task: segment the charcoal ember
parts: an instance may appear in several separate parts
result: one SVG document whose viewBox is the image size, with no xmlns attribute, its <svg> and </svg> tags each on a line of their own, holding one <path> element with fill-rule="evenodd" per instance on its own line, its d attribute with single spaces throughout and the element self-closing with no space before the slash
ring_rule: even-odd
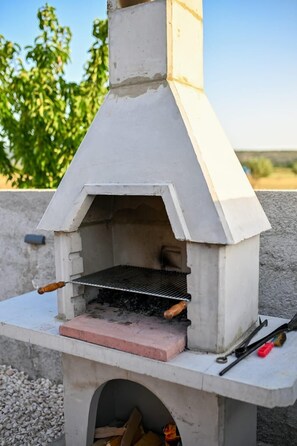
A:
<svg viewBox="0 0 297 446">
<path fill-rule="evenodd" d="M 126 292 L 115 290 L 103 289 L 99 291 L 97 298 L 93 303 L 104 304 L 115 308 L 119 308 L 123 311 L 132 312 L 146 316 L 151 316 L 163 318 L 163 313 L 179 301 L 167 298 L 163 298 L 130 292 Z M 182 313 L 173 319 L 176 320 L 181 320 L 183 321 L 187 320 L 187 310 Z"/>
</svg>

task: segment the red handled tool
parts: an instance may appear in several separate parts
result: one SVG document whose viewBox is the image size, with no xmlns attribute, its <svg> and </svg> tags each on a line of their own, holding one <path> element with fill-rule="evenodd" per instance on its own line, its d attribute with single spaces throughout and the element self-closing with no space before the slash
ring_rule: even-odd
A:
<svg viewBox="0 0 297 446">
<path fill-rule="evenodd" d="M 285 332 L 282 332 L 273 339 L 273 341 L 269 342 L 266 343 L 259 348 L 257 352 L 258 356 L 263 357 L 263 358 L 267 356 L 273 348 L 274 347 L 282 347 L 286 340 L 286 336 Z"/>
</svg>

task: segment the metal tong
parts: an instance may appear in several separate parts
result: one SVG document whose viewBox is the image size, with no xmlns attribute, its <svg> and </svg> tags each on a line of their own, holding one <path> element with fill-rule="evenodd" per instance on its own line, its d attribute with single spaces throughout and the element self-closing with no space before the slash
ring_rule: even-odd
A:
<svg viewBox="0 0 297 446">
<path fill-rule="evenodd" d="M 237 353 L 237 359 L 219 373 L 220 376 L 224 375 L 224 374 L 239 362 L 247 356 L 256 350 L 271 339 L 277 335 L 282 332 L 289 332 L 297 329 L 297 312 L 292 319 L 287 323 L 283 324 L 259 340 L 251 344 L 246 346 L 245 350 L 239 350 Z M 262 324 L 266 323 L 267 326 L 267 319 Z"/>
<path fill-rule="evenodd" d="M 216 358 L 216 362 L 220 363 L 222 364 L 227 362 L 227 357 L 234 353 L 236 357 L 237 358 L 241 357 L 248 349 L 249 347 L 249 343 L 254 336 L 264 327 L 268 325 L 268 322 L 266 318 L 262 323 L 260 316 L 259 318 L 259 325 L 241 342 L 236 348 L 226 355 L 225 356 L 221 356 Z"/>
</svg>

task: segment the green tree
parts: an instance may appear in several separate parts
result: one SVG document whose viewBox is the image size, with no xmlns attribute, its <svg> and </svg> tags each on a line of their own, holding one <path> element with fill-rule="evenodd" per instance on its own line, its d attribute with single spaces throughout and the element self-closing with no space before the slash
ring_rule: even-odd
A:
<svg viewBox="0 0 297 446">
<path fill-rule="evenodd" d="M 273 165 L 270 159 L 263 157 L 254 157 L 256 158 L 251 158 L 245 161 L 244 164 L 246 166 L 250 169 L 251 173 L 252 176 L 257 179 L 257 178 L 266 177 L 270 175 L 273 171 Z"/>
<path fill-rule="evenodd" d="M 292 164 L 291 168 L 293 172 L 293 173 L 297 174 L 297 162 L 296 161 Z"/>
<path fill-rule="evenodd" d="M 42 33 L 34 40 L 34 46 L 25 47 L 25 62 L 21 57 L 21 46 L 8 41 L 0 34 L 0 172 L 13 182 L 15 186 L 23 188 L 52 188 L 58 185 L 107 92 L 108 66 L 107 21 L 96 19 L 93 25 L 93 35 L 95 40 L 89 51 L 89 58 L 84 67 L 83 77 L 81 83 L 69 82 L 65 79 L 65 67 L 70 60 L 71 30 L 60 25 L 54 8 L 47 4 L 38 10 L 39 27 Z"/>
</svg>

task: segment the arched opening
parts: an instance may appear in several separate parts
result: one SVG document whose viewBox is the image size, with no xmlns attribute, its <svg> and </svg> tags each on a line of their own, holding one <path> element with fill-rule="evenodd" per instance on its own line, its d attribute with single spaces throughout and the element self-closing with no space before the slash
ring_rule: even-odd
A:
<svg viewBox="0 0 297 446">
<path fill-rule="evenodd" d="M 175 424 L 173 417 L 169 411 L 158 397 L 144 386 L 135 382 L 123 379 L 114 379 L 104 384 L 98 388 L 93 397 L 90 410 L 89 425 L 90 438 L 92 436 L 95 428 L 109 426 L 115 426 L 119 427 L 124 426 L 133 410 L 137 408 L 142 415 L 141 426 L 146 434 L 152 432 L 164 439 L 163 428 L 169 424 Z"/>
</svg>

